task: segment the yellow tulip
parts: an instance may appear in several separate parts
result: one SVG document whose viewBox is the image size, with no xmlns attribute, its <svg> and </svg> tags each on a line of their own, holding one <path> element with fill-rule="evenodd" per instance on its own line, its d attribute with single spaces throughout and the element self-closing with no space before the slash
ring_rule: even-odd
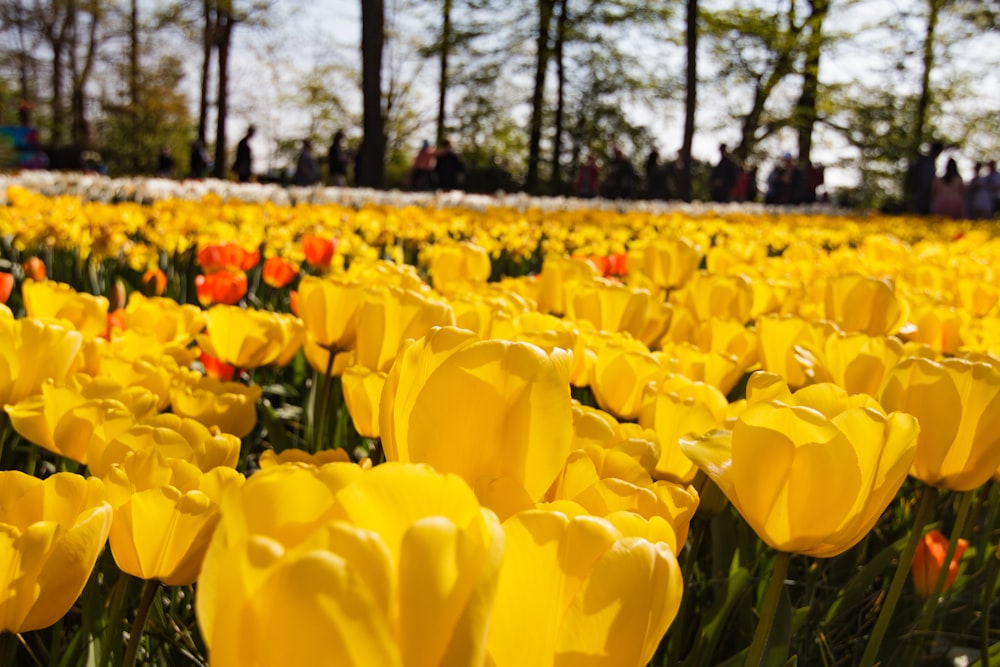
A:
<svg viewBox="0 0 1000 667">
<path fill-rule="evenodd" d="M 22 291 L 27 317 L 46 319 L 61 319 L 69 321 L 78 331 L 88 336 L 101 336 L 107 331 L 108 300 L 104 297 L 78 292 L 69 285 L 52 281 L 36 282 L 27 278 L 22 284 Z"/>
<path fill-rule="evenodd" d="M 727 275 L 715 275 L 699 272 L 692 277 L 683 288 L 671 297 L 677 303 L 690 309 L 698 320 L 702 322 L 718 319 L 732 320 L 743 325 L 750 319 L 754 298 L 751 282 L 747 277 L 739 274 Z"/>
<path fill-rule="evenodd" d="M 455 321 L 453 311 L 447 302 L 434 299 L 414 291 L 391 287 L 376 287 L 367 290 L 359 312 L 357 329 L 356 362 L 373 371 L 388 372 L 405 342 L 410 339 L 420 338 L 434 327 L 453 325 Z"/>
<path fill-rule="evenodd" d="M 343 396 L 356 431 L 365 438 L 379 438 L 379 406 L 386 379 L 385 373 L 371 371 L 361 366 L 352 366 L 345 370 L 342 377 Z"/>
<path fill-rule="evenodd" d="M 194 372 L 188 372 L 174 383 L 170 390 L 170 400 L 174 413 L 183 417 L 189 417 L 209 427 L 218 427 L 223 433 L 229 433 L 241 438 L 249 434 L 257 424 L 256 405 L 262 394 L 261 386 L 254 385 L 247 386 L 236 382 L 223 382 L 217 379 Z"/>
<path fill-rule="evenodd" d="M 50 380 L 58 385 L 63 382 L 81 348 L 82 335 L 59 324 L 31 318 L 16 320 L 0 317 L 0 406 L 16 403 L 27 397 L 39 394 L 44 383 Z"/>
<path fill-rule="evenodd" d="M 429 273 L 434 289 L 443 290 L 455 285 L 466 282 L 484 282 L 489 278 L 491 271 L 490 255 L 484 249 L 472 243 L 443 242 L 434 244 L 430 249 Z"/>
<path fill-rule="evenodd" d="M 588 516 L 569 516 L 557 511 L 532 510 L 515 515 L 504 523 L 506 546 L 487 644 L 490 659 L 496 667 L 528 667 L 565 664 L 618 667 L 646 665 L 679 609 L 684 584 L 677 562 L 667 543 L 647 539 L 655 530 L 640 518 L 622 512 L 606 519 Z"/>
<path fill-rule="evenodd" d="M 364 289 L 361 283 L 343 281 L 334 279 L 306 276 L 299 282 L 298 297 L 298 315 L 302 320 L 311 340 L 318 345 L 327 349 L 342 350 L 353 349 L 357 331 L 357 318 L 364 296 Z"/>
<path fill-rule="evenodd" d="M 533 500 L 541 498 L 564 463 L 572 437 L 571 401 L 568 382 L 570 355 L 559 351 L 549 354 L 530 344 L 478 339 L 470 332 L 447 327 L 436 329 L 404 350 L 388 375 L 380 407 L 380 431 L 387 460 L 430 463 L 436 470 L 458 474 L 475 489 L 485 488 L 499 478 L 509 478 Z"/>
<path fill-rule="evenodd" d="M 132 349 L 122 348 L 116 340 L 110 345 L 110 349 L 103 355 L 100 361 L 99 375 L 116 381 L 127 387 L 144 388 L 157 397 L 157 409 L 161 411 L 169 407 L 171 387 L 176 380 L 183 378 L 186 365 L 182 367 L 174 357 L 168 355 L 142 354 Z"/>
<path fill-rule="evenodd" d="M 225 498 L 221 521 L 212 540 L 199 581 L 198 618 L 214 666 L 311 664 L 479 667 L 485 664 L 485 640 L 503 548 L 503 532 L 493 513 L 481 508 L 467 485 L 456 476 L 439 474 L 424 466 L 389 464 L 364 471 L 352 464 L 330 464 L 319 469 L 290 463 L 262 470 Z"/>
<path fill-rule="evenodd" d="M 937 352 L 943 354 L 955 354 L 964 343 L 963 331 L 969 318 L 968 314 L 963 311 L 930 303 L 913 306 L 909 321 L 900 329 L 900 336 L 906 341 L 928 345 Z"/>
<path fill-rule="evenodd" d="M 43 384 L 41 393 L 27 398 L 7 408 L 13 428 L 24 438 L 43 448 L 86 465 L 88 449 L 95 446 L 100 447 L 135 424 L 138 418 L 155 414 L 156 397 L 146 390 L 138 387 L 127 390 L 109 378 L 93 378 L 79 373 L 64 386 L 57 387 L 51 383 Z"/>
<path fill-rule="evenodd" d="M 598 351 L 591 383 L 592 390 L 599 406 L 621 419 L 631 420 L 637 418 L 646 399 L 647 385 L 663 374 L 664 369 L 659 359 L 651 353 L 634 350 L 627 344 L 609 343 Z"/>
<path fill-rule="evenodd" d="M 113 464 L 104 479 L 108 489 L 108 499 L 115 511 L 110 533 L 110 545 L 115 561 L 121 570 L 142 579 L 156 579 L 167 585 L 190 585 L 196 580 L 211 534 L 220 518 L 218 505 L 226 485 L 241 484 L 244 477 L 233 469 L 221 466 L 204 473 L 195 466 L 179 459 L 167 458 L 155 448 L 127 454 L 122 463 Z"/>
<path fill-rule="evenodd" d="M 886 415 L 873 398 L 862 394 L 851 396 L 832 383 L 812 385 L 792 394 L 778 375 L 763 372 L 752 375 L 747 386 L 747 406 L 730 430 L 713 430 L 699 437 L 683 437 L 680 447 L 719 487 L 761 539 L 776 550 L 828 558 L 846 551 L 865 536 L 897 493 L 916 454 L 918 423 L 911 415 L 896 412 Z"/>
<path fill-rule="evenodd" d="M 661 444 L 659 457 L 653 474 L 655 478 L 675 481 L 684 484 L 692 484 L 698 468 L 683 452 L 680 447 L 681 437 L 693 432 L 700 434 L 724 426 L 725 419 L 729 416 L 729 405 L 725 397 L 718 389 L 702 382 L 696 382 L 679 375 L 671 375 L 656 383 L 653 397 L 639 417 L 640 424 L 655 431 Z"/>
<path fill-rule="evenodd" d="M 662 350 L 654 352 L 665 371 L 673 374 L 682 375 L 694 381 L 702 382 L 715 388 L 727 395 L 737 384 L 749 367 L 748 357 L 741 358 L 729 353 L 717 351 L 705 351 L 691 344 L 665 344 Z"/>
<path fill-rule="evenodd" d="M 27 632 L 52 625 L 68 612 L 82 591 L 107 540 L 112 518 L 112 508 L 105 500 L 105 489 L 100 480 L 67 473 L 56 473 L 43 481 L 17 471 L 0 471 L 0 521 L 5 576 L 1 583 L 5 594 L 0 602 L 0 631 L 15 633 Z"/>
<path fill-rule="evenodd" d="M 974 363 L 959 359 L 948 359 L 939 363 L 924 358 L 906 358 L 890 371 L 884 381 L 880 399 L 887 410 L 901 410 L 913 415 L 920 421 L 921 431 L 911 475 L 929 485 L 960 491 L 972 490 L 984 484 L 1000 466 L 1000 366 L 988 363 Z"/>
<path fill-rule="evenodd" d="M 756 321 L 759 345 L 759 359 L 763 369 L 777 374 L 785 378 L 789 386 L 794 388 L 804 386 L 808 381 L 803 364 L 795 346 L 810 346 L 814 348 L 820 346 L 835 329 L 830 323 L 812 322 L 793 316 L 765 316 Z"/>
<path fill-rule="evenodd" d="M 572 321 L 589 323 L 598 330 L 617 332 L 627 332 L 637 337 L 645 328 L 652 298 L 648 290 L 629 287 L 608 279 L 593 278 L 586 281 L 570 281 L 565 284 L 566 317 Z"/>
<path fill-rule="evenodd" d="M 806 373 L 813 382 L 832 382 L 844 388 L 849 394 L 864 393 L 877 398 L 883 376 L 905 356 L 903 344 L 895 337 L 871 336 L 861 333 L 846 334 L 842 333 L 830 334 L 820 349 L 816 350 L 807 345 L 800 346 L 799 357 L 806 365 Z"/>
<path fill-rule="evenodd" d="M 142 424 L 135 424 L 106 443 L 95 442 L 92 438 L 88 456 L 88 464 L 93 474 L 102 477 L 107 474 L 113 464 L 123 462 L 129 454 L 154 449 L 167 458 L 184 460 L 206 473 L 216 467 L 236 467 L 240 451 L 240 440 L 235 436 L 209 429 L 197 421 L 172 414 L 164 414 L 146 419 Z"/>
<path fill-rule="evenodd" d="M 305 331 L 300 320 L 286 314 L 240 308 L 236 306 L 215 305 L 206 312 L 207 333 L 198 337 L 199 346 L 209 355 L 225 363 L 241 368 L 253 368 L 270 365 L 282 365 L 288 362 L 301 346 Z"/>
<path fill-rule="evenodd" d="M 291 448 L 278 453 L 270 449 L 262 452 L 259 458 L 259 464 L 261 469 L 273 467 L 287 463 L 301 463 L 314 466 L 320 466 L 335 462 L 350 463 L 350 458 L 346 450 L 339 448 L 335 449 L 321 450 L 315 453 L 311 453 L 301 449 Z"/>
<path fill-rule="evenodd" d="M 629 253 L 628 264 L 630 275 L 634 271 L 648 277 L 656 286 L 667 289 L 674 289 L 682 286 L 695 274 L 702 259 L 702 254 L 699 248 L 684 238 L 660 239 L 651 242 L 635 254 Z"/>
<path fill-rule="evenodd" d="M 826 318 L 835 322 L 846 332 L 858 332 L 873 336 L 887 335 L 897 332 L 906 319 L 906 309 L 889 280 L 856 275 L 846 275 L 831 279 L 827 283 L 825 304 Z"/>
<path fill-rule="evenodd" d="M 131 293 L 125 310 L 126 330 L 151 335 L 162 344 L 177 343 L 184 346 L 194 340 L 195 335 L 205 327 L 205 314 L 199 307 L 189 304 L 182 305 L 171 299 L 163 297 L 146 297 L 136 291 Z"/>
<path fill-rule="evenodd" d="M 690 522 L 698 506 L 698 495 L 694 488 L 663 481 L 655 482 L 634 457 L 621 450 L 590 445 L 570 453 L 563 469 L 546 496 L 547 501 L 568 500 L 578 504 L 593 516 L 606 516 L 619 511 L 628 511 L 650 520 L 656 517 L 665 521 L 670 528 L 670 539 L 664 538 L 674 553 L 685 545 Z"/>
<path fill-rule="evenodd" d="M 540 312 L 557 315 L 563 315 L 567 309 L 565 287 L 568 282 L 575 280 L 588 280 L 597 277 L 597 270 L 593 264 L 583 259 L 575 259 L 550 255 L 545 258 L 539 276 L 538 308 Z"/>
</svg>

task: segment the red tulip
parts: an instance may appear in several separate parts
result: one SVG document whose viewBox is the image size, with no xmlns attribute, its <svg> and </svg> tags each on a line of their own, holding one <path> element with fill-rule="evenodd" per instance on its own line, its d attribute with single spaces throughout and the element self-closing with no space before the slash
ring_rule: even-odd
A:
<svg viewBox="0 0 1000 667">
<path fill-rule="evenodd" d="M 925 534 L 919 543 L 913 557 L 911 570 L 914 586 L 918 594 L 925 598 L 933 594 L 941 570 L 944 566 L 944 562 L 950 541 L 939 531 L 935 529 Z M 967 540 L 959 539 L 951 562 L 948 566 L 948 573 L 942 590 L 946 590 L 953 584 L 958 572 L 959 562 L 968 545 Z"/>
<path fill-rule="evenodd" d="M 204 271 L 208 273 L 223 270 L 236 270 L 245 271 L 257 265 L 260 259 L 258 250 L 248 251 L 236 244 L 225 242 L 206 246 L 198 252 L 198 260 Z"/>
<path fill-rule="evenodd" d="M 0 303 L 6 303 L 9 298 L 13 288 L 14 282 L 14 276 L 9 273 L 0 273 Z"/>
<path fill-rule="evenodd" d="M 107 318 L 107 330 L 104 337 L 110 340 L 110 339 L 114 330 L 124 331 L 127 326 L 126 310 L 119 308 L 108 313 Z"/>
<path fill-rule="evenodd" d="M 218 359 L 203 352 L 200 356 L 200 360 L 205 370 L 206 375 L 213 377 L 221 381 L 226 382 L 232 381 L 236 374 L 236 367 L 227 363 L 223 362 Z"/>
<path fill-rule="evenodd" d="M 305 234 L 302 238 L 302 245 L 307 262 L 313 266 L 320 269 L 327 269 L 331 264 L 336 248 L 336 241 L 330 238 L 317 236 L 312 234 Z"/>
<path fill-rule="evenodd" d="M 195 281 L 199 303 L 206 307 L 213 304 L 235 305 L 247 293 L 247 275 L 241 271 L 224 270 L 196 276 Z"/>
<path fill-rule="evenodd" d="M 274 288 L 282 288 L 292 281 L 298 273 L 298 269 L 290 262 L 280 257 L 275 256 L 267 259 L 264 263 L 262 271 L 262 277 L 265 283 Z"/>
</svg>

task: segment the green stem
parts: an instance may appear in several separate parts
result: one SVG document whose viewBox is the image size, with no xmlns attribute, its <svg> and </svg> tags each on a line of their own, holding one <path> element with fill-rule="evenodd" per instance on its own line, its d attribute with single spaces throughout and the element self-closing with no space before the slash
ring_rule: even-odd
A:
<svg viewBox="0 0 1000 667">
<path fill-rule="evenodd" d="M 981 666 L 990 667 L 990 653 L 991 644 L 990 631 L 991 627 L 990 610 L 994 600 L 994 595 L 998 566 L 1000 562 L 1000 551 L 990 555 L 986 568 L 986 576 L 983 587 L 981 630 Z"/>
<path fill-rule="evenodd" d="M 158 580 L 147 580 L 144 586 L 141 601 L 131 628 L 128 642 L 122 663 L 122 667 L 135 667 L 139 647 L 151 606 L 155 598 L 159 585 Z"/>
<path fill-rule="evenodd" d="M 918 543 L 923 534 L 923 529 L 930 517 L 937 494 L 935 487 L 923 486 L 919 504 L 909 538 L 902 552 L 886 598 L 881 608 L 875 625 L 861 660 L 860 667 L 873 667 L 893 613 L 912 565 L 912 560 Z"/>
<path fill-rule="evenodd" d="M 763 665 L 767 640 L 771 630 L 790 562 L 791 554 L 787 552 L 778 552 L 775 559 L 760 615 L 759 621 L 749 650 L 745 664 L 748 667 Z"/>
<path fill-rule="evenodd" d="M 11 422 L 9 417 L 6 412 L 0 410 L 0 464 L 3 460 L 3 456 L 11 429 Z"/>
<path fill-rule="evenodd" d="M 968 519 L 975 495 L 975 489 L 962 494 L 954 525 L 951 534 L 943 563 L 935 583 L 932 593 L 924 603 L 923 609 L 914 630 L 913 634 L 915 641 L 910 644 L 909 655 L 914 661 L 926 634 L 933 624 L 933 620 L 943 592 L 950 568 L 951 563 L 957 550 L 958 542 L 964 532 Z"/>
</svg>

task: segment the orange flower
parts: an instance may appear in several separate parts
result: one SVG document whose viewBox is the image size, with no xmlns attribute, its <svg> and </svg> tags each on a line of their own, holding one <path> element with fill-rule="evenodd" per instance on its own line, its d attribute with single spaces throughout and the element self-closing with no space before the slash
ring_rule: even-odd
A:
<svg viewBox="0 0 1000 667">
<path fill-rule="evenodd" d="M 110 340 L 114 331 L 124 331 L 127 327 L 127 319 L 125 310 L 121 308 L 108 312 L 107 319 L 107 331 L 105 337 Z"/>
<path fill-rule="evenodd" d="M 335 240 L 326 237 L 322 237 L 311 234 L 304 234 L 301 240 L 305 257 L 308 263 L 319 269 L 327 269 L 331 265 L 334 253 L 337 245 Z"/>
<path fill-rule="evenodd" d="M 0 304 L 6 303 L 9 298 L 13 288 L 14 282 L 14 276 L 9 273 L 4 273 L 0 272 Z"/>
<path fill-rule="evenodd" d="M 926 598 L 934 593 L 935 587 L 947 553 L 949 542 L 940 531 L 935 529 L 926 533 L 918 544 L 912 563 L 912 577 L 915 589 L 920 596 Z M 957 576 L 959 562 L 968 545 L 967 540 L 959 539 L 952 560 L 948 567 L 948 573 L 942 590 L 947 590 L 954 582 Z"/>
<path fill-rule="evenodd" d="M 241 271 L 224 270 L 196 276 L 195 283 L 199 302 L 206 307 L 213 304 L 235 305 L 247 293 L 247 276 Z"/>
<path fill-rule="evenodd" d="M 615 276 L 624 276 L 628 274 L 627 265 L 627 256 L 625 252 L 613 254 L 608 257 L 608 267 L 606 275 Z"/>
<path fill-rule="evenodd" d="M 262 277 L 265 283 L 274 288 L 282 288 L 288 284 L 295 278 L 298 273 L 297 267 L 289 261 L 277 256 L 274 256 L 267 259 L 263 264 Z"/>
<path fill-rule="evenodd" d="M 23 267 L 25 276 L 37 282 L 45 280 L 47 273 L 46 267 L 43 261 L 37 257 L 32 257 L 24 262 Z"/>
<path fill-rule="evenodd" d="M 167 278 L 166 274 L 160 269 L 152 269 L 145 272 L 142 277 L 142 283 L 148 295 L 156 296 L 160 296 L 166 291 Z"/>
<path fill-rule="evenodd" d="M 260 259 L 259 250 L 249 251 L 236 244 L 225 242 L 206 246 L 199 251 L 198 258 L 200 264 L 206 272 L 212 272 L 237 269 L 241 271 L 246 271 L 256 266 Z"/>
</svg>

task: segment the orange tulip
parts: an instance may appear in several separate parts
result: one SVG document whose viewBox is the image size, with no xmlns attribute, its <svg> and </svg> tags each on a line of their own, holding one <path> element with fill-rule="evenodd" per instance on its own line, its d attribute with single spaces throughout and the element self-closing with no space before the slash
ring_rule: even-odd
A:
<svg viewBox="0 0 1000 667">
<path fill-rule="evenodd" d="M 920 596 L 925 598 L 933 594 L 947 553 L 949 542 L 940 531 L 935 529 L 926 533 L 918 544 L 913 558 L 911 572 L 915 589 Z M 952 559 L 948 566 L 948 573 L 942 591 L 947 590 L 954 582 L 957 576 L 959 563 L 968 545 L 967 540 L 959 539 Z"/>
<path fill-rule="evenodd" d="M 228 270 L 236 270 L 245 271 L 256 266 L 260 259 L 259 250 L 249 251 L 236 244 L 223 242 L 206 246 L 199 251 L 198 256 L 199 263 L 206 272 L 212 272 Z"/>
<path fill-rule="evenodd" d="M 217 272 L 199 275 L 195 279 L 196 288 L 199 302 L 204 306 L 215 304 L 235 305 L 247 293 L 247 276 L 241 271 L 223 270 Z"/>
<path fill-rule="evenodd" d="M 145 289 L 150 295 L 156 296 L 160 296 L 166 291 L 167 278 L 165 273 L 159 269 L 150 269 L 143 274 L 142 279 L 142 283 Z"/>
<path fill-rule="evenodd" d="M 273 256 L 264 261 L 262 272 L 262 277 L 265 283 L 270 286 L 279 289 L 290 283 L 298 273 L 297 267 L 289 261 L 277 256 Z"/>
<path fill-rule="evenodd" d="M 37 257 L 32 257 L 25 261 L 22 268 L 23 268 L 25 276 L 37 282 L 45 280 L 47 273 L 46 267 L 43 261 Z"/>
<path fill-rule="evenodd" d="M 223 362 L 218 359 L 203 352 L 199 359 L 205 370 L 206 375 L 217 379 L 226 382 L 232 381 L 236 373 L 236 367 L 227 363 Z"/>
<path fill-rule="evenodd" d="M 14 278 L 12 274 L 8 273 L 0 273 L 0 304 L 6 303 L 9 298 L 13 288 L 14 282 Z"/>
<path fill-rule="evenodd" d="M 337 245 L 336 240 L 311 234 L 305 234 L 301 239 L 306 261 L 313 266 L 320 269 L 327 269 L 331 264 Z"/>
</svg>

